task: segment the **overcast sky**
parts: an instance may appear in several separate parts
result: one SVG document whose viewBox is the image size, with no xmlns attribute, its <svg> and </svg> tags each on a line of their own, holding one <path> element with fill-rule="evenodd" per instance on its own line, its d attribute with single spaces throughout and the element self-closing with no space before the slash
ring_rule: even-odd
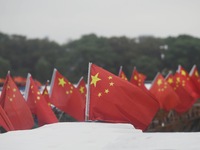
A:
<svg viewBox="0 0 200 150">
<path fill-rule="evenodd" d="M 43 38 L 47 37 L 51 40 L 61 43 L 67 42 L 70 39 L 77 39 L 86 34 L 93 33 L 97 34 L 99 36 L 111 37 L 112 36 L 126 36 L 132 38 L 142 35 L 152 35 L 158 37 L 176 36 L 180 34 L 189 34 L 196 37 L 200 37 L 200 0 L 0 0 L 0 32 L 8 34 L 18 34 L 26 36 L 29 38 Z"/>
</svg>

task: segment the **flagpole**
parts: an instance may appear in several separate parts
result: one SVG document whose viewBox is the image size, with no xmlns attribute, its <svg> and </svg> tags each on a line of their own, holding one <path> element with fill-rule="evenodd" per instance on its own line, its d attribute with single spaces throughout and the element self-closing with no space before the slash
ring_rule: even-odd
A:
<svg viewBox="0 0 200 150">
<path fill-rule="evenodd" d="M 54 89 L 52 89 L 54 85 L 55 79 L 55 77 L 57 69 L 54 68 L 53 73 L 51 80 L 50 87 L 49 97 L 51 97 L 52 93 L 52 90 Z"/>
<path fill-rule="evenodd" d="M 88 72 L 87 87 L 86 102 L 85 117 L 85 121 L 88 121 L 89 119 L 89 112 L 90 98 L 90 75 L 91 67 L 92 63 L 90 61 L 88 68 Z"/>
<path fill-rule="evenodd" d="M 26 83 L 24 95 L 25 100 L 27 101 L 28 97 L 29 90 L 30 84 L 30 78 L 31 74 L 29 73 L 28 72 Z"/>
</svg>

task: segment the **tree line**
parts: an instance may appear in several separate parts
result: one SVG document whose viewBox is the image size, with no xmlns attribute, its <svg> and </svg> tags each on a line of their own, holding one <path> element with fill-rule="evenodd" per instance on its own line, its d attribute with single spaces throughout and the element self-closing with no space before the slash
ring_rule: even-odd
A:
<svg viewBox="0 0 200 150">
<path fill-rule="evenodd" d="M 51 79 L 54 68 L 58 69 L 63 75 L 73 83 L 77 83 L 80 77 L 83 75 L 85 80 L 87 80 L 88 68 L 88 63 L 91 62 L 117 75 L 119 71 L 120 66 L 123 66 L 123 70 L 129 79 L 135 66 L 139 72 L 147 75 L 147 80 L 153 80 L 158 71 L 160 72 L 165 76 L 169 71 L 176 72 L 178 65 L 182 65 L 188 72 L 195 63 L 199 68 L 200 60 L 199 58 L 200 54 L 200 38 L 194 37 L 190 35 L 180 35 L 176 37 L 170 37 L 162 38 L 151 36 L 141 36 L 134 38 L 129 38 L 124 36 L 107 38 L 107 37 L 98 36 L 94 34 L 83 35 L 80 39 L 70 41 L 63 44 L 59 44 L 55 41 L 51 41 L 47 38 L 41 39 L 29 39 L 25 36 L 19 35 L 10 35 L 0 32 L 0 77 L 4 79 L 9 69 L 12 76 L 19 76 L 26 77 L 29 72 L 36 79 L 43 83 Z"/>
</svg>

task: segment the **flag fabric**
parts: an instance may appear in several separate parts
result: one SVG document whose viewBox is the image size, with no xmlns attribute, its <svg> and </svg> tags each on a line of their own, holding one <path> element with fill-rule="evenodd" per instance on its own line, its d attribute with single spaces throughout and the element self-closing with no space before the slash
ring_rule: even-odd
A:
<svg viewBox="0 0 200 150">
<path fill-rule="evenodd" d="M 30 74 L 28 74 L 26 88 L 26 93 L 25 98 L 27 99 L 27 103 L 30 108 L 32 113 L 37 116 L 38 121 L 38 125 L 41 126 L 47 124 L 55 123 L 59 121 L 58 120 L 55 115 L 51 108 L 48 105 L 45 99 L 41 93 L 40 92 L 35 82 L 32 78 Z"/>
<path fill-rule="evenodd" d="M 177 72 L 177 76 L 176 74 L 178 81 L 179 83 L 180 81 L 180 85 L 181 85 L 191 94 L 193 98 L 197 100 L 199 97 L 200 99 L 200 93 L 199 95 L 198 90 L 197 88 L 191 80 L 191 79 L 188 72 L 181 66 L 179 65 Z"/>
<path fill-rule="evenodd" d="M 137 67 L 134 67 L 131 77 L 130 82 L 135 85 L 145 90 L 147 90 L 146 86 L 145 88 L 145 82 L 144 84 L 146 77 L 144 74 L 138 72 L 136 68 Z"/>
<path fill-rule="evenodd" d="M 173 109 L 180 114 L 181 114 L 188 111 L 192 106 L 195 102 L 196 100 L 192 97 L 188 91 L 184 90 L 186 89 L 181 86 L 183 85 L 180 85 L 180 81 L 179 77 L 177 73 L 174 74 L 174 76 L 170 73 L 169 73 L 166 78 L 166 80 L 172 87 L 179 97 L 179 98 L 181 102 Z"/>
<path fill-rule="evenodd" d="M 127 81 L 128 81 L 127 77 L 126 77 L 125 73 L 124 73 L 122 68 L 124 67 L 120 66 L 119 72 L 118 76 L 123 79 Z"/>
<path fill-rule="evenodd" d="M 0 103 L 2 107 L 6 113 L 14 128 L 16 130 L 31 129 L 34 125 L 33 117 L 29 108 L 25 101 L 25 100 L 20 91 L 13 80 L 9 73 L 8 72 L 3 88 L 0 100 Z"/>
<path fill-rule="evenodd" d="M 198 70 L 196 65 L 194 65 L 191 70 L 189 74 L 189 75 L 191 79 L 191 80 L 194 84 L 198 90 L 198 93 L 200 93 L 200 78 Z"/>
<path fill-rule="evenodd" d="M 178 96 L 171 86 L 170 86 L 164 78 L 160 73 L 158 73 L 155 78 L 149 90 L 152 94 L 156 97 L 160 104 L 160 108 L 165 110 L 168 111 L 175 108 L 180 102 L 180 100 Z"/>
<path fill-rule="evenodd" d="M 14 128 L 11 122 L 5 112 L 1 106 L 0 104 L 0 126 L 4 128 L 6 131 L 10 131 L 14 130 Z"/>
<path fill-rule="evenodd" d="M 77 88 L 75 88 L 73 84 L 69 81 L 60 73 L 55 69 L 54 70 L 54 71 L 51 82 L 50 89 L 50 97 L 51 103 L 61 110 L 63 111 L 78 121 L 84 121 L 85 111 L 85 104 L 81 94 L 80 93 Z"/>
<path fill-rule="evenodd" d="M 81 77 L 78 83 L 76 88 L 78 89 L 81 94 L 83 98 L 84 102 L 85 103 L 87 91 L 86 86 L 86 84 L 83 77 Z"/>
<path fill-rule="evenodd" d="M 49 91 L 48 91 L 47 87 L 49 83 L 47 80 L 47 83 L 46 83 L 44 88 L 42 92 L 42 94 L 49 106 L 51 107 L 50 99 L 49 95 Z"/>
<path fill-rule="evenodd" d="M 108 122 L 127 123 L 132 123 L 135 127 L 144 131 L 148 126 L 151 122 L 153 118 L 158 110 L 159 106 L 158 102 L 156 100 L 141 89 L 134 85 L 107 71 L 102 68 L 90 63 L 89 66 L 89 73 L 88 75 L 89 79 L 88 81 L 89 87 L 86 104 L 86 116 L 87 120 L 96 120 Z"/>
</svg>

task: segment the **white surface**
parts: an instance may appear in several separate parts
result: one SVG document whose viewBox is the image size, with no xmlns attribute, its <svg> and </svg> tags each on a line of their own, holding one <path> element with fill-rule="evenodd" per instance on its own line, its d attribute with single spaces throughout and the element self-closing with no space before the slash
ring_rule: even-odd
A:
<svg viewBox="0 0 200 150">
<path fill-rule="evenodd" d="M 67 122 L 63 123 L 57 123 L 30 130 L 8 132 L 0 135 L 0 149 L 3 150 L 128 150 L 168 150 L 200 150 L 200 133 L 197 132 L 193 133 L 143 133 L 142 131 L 134 129 L 133 125 L 127 124 L 96 123 L 89 122 L 77 123 L 72 123 Z"/>
</svg>

